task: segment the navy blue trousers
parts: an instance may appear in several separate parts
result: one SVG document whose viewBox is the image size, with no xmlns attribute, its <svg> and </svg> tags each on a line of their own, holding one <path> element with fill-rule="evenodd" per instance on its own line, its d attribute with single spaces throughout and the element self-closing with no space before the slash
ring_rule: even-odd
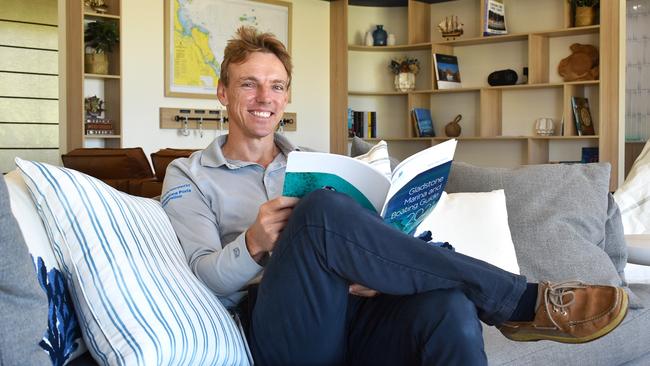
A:
<svg viewBox="0 0 650 366">
<path fill-rule="evenodd" d="M 379 216 L 360 206 L 346 195 L 322 189 L 304 197 L 296 207 L 266 267 L 251 316 L 249 341 L 256 364 L 264 365 L 487 365 L 479 320 L 491 325 L 500 324 L 510 316 L 526 286 L 525 277 L 510 273 L 486 263 L 443 248 L 437 248 L 386 225 Z M 348 288 L 352 282 L 380 291 L 381 295 L 371 298 L 362 298 L 349 295 Z"/>
</svg>

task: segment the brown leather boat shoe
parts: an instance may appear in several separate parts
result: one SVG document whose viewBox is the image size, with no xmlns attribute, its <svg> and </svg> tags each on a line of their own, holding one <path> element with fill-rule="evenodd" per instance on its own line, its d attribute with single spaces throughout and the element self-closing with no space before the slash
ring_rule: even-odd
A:
<svg viewBox="0 0 650 366">
<path fill-rule="evenodd" d="M 628 295 L 622 288 L 600 285 L 590 285 L 577 281 L 570 281 L 554 284 L 547 282 L 539 283 L 538 303 L 534 320 L 530 322 L 515 322 L 507 321 L 498 327 L 503 335 L 514 341 L 529 341 L 548 340 L 565 343 L 582 343 L 591 341 L 603 336 L 611 331 L 619 325 L 627 314 L 628 304 Z"/>
</svg>

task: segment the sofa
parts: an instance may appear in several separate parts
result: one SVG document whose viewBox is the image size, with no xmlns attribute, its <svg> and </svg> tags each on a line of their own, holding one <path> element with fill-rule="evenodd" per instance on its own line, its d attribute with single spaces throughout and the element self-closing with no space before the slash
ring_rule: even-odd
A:
<svg viewBox="0 0 650 366">
<path fill-rule="evenodd" d="M 162 280 L 140 278 L 137 271 L 140 265 L 136 251 L 167 251 L 151 276 L 168 271 L 175 274 L 163 280 L 186 276 L 189 271 L 173 234 L 157 227 L 167 228 L 158 201 L 123 194 L 81 173 L 39 163 L 20 161 L 20 168 L 1 179 L 7 183 L 8 191 L 0 184 L 0 203 L 9 201 L 11 205 L 0 205 L 0 218 L 15 218 L 25 240 L 2 237 L 1 251 L 8 254 L 8 246 L 23 253 L 19 259 L 28 267 L 37 268 L 38 276 L 16 279 L 3 274 L 0 279 L 11 283 L 0 283 L 0 290 L 25 297 L 19 314 L 8 314 L 10 319 L 22 319 L 24 337 L 25 352 L 39 353 L 35 346 L 53 321 L 52 312 L 67 302 L 71 303 L 67 309 L 76 313 L 77 333 L 67 330 L 65 336 L 78 339 L 57 348 L 69 364 L 139 363 L 179 361 L 185 354 L 173 353 L 175 346 L 163 347 L 164 334 L 156 343 L 146 340 L 154 334 L 180 332 L 178 338 L 203 350 L 204 363 L 247 364 L 245 341 L 237 338 L 237 323 L 223 316 L 224 310 L 207 296 L 200 282 L 187 278 L 187 283 L 166 288 Z M 491 365 L 648 365 L 650 361 L 650 278 L 640 278 L 629 271 L 628 262 L 648 266 L 650 247 L 646 237 L 624 237 L 618 207 L 608 191 L 609 169 L 608 164 L 544 165 L 509 169 L 483 168 L 455 162 L 446 189 L 447 193 L 504 191 L 508 224 L 520 270 L 532 280 L 562 280 L 578 278 L 588 281 L 628 286 L 631 306 L 625 321 L 609 335 L 587 344 L 571 345 L 543 341 L 526 343 L 508 341 L 494 327 L 484 327 L 484 337 L 487 357 Z M 146 314 L 147 308 L 164 303 L 159 297 L 153 302 L 147 292 L 157 290 L 167 304 L 183 300 L 186 307 L 202 305 L 208 312 L 196 308 L 197 319 L 177 319 L 182 326 L 174 327 L 171 314 L 167 317 L 172 325 L 160 330 L 153 328 L 137 333 L 147 316 L 160 317 L 158 313 Z M 124 315 L 118 311 L 101 313 L 102 301 L 121 299 L 138 305 L 123 311 L 132 313 L 136 307 L 142 314 L 124 320 L 124 326 L 111 333 L 112 324 L 101 323 L 102 317 L 113 319 Z M 14 330 L 8 329 L 0 342 L 0 364 L 12 364 L 4 359 L 20 341 L 10 336 Z M 93 271 L 92 266 L 100 266 L 104 260 L 109 274 L 114 262 L 119 267 L 131 267 L 131 277 L 117 278 Z M 49 314 L 42 314 L 45 299 L 23 289 L 40 287 L 48 292 Z M 108 286 L 115 280 L 117 290 L 106 298 L 94 294 L 95 287 Z M 219 325 L 220 337 L 215 338 L 202 326 L 206 323 Z M 58 279 L 65 293 L 58 298 L 50 293 L 58 289 L 48 284 Z M 114 357 L 120 347 L 127 347 L 137 342 L 141 353 L 127 350 Z M 42 266 L 49 273 L 60 272 L 50 282 L 43 280 Z M 631 274 L 638 283 L 625 283 L 625 276 Z M 124 236 L 134 232 L 133 246 Z M 173 298 L 179 294 L 193 296 L 185 300 Z M 112 336 L 126 341 L 111 343 Z M 163 263 L 169 256 L 178 262 Z M 33 315 L 26 316 L 30 307 L 35 308 Z M 467 229 L 472 230 L 476 227 L 467 221 Z M 91 235 L 98 234 L 96 246 Z M 94 261 L 92 265 L 83 261 L 89 258 Z M 116 333 L 134 333 L 127 337 Z M 142 239 L 148 235 L 157 240 Z"/>
</svg>

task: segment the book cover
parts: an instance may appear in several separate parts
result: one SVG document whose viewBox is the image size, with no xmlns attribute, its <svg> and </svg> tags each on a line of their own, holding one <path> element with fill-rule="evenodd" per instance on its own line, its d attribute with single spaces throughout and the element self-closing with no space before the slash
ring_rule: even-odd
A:
<svg viewBox="0 0 650 366">
<path fill-rule="evenodd" d="M 505 6 L 502 0 L 485 0 L 485 12 L 484 27 L 483 32 L 484 36 L 498 35 L 502 35 L 507 34 L 507 30 L 505 12 Z"/>
<path fill-rule="evenodd" d="M 434 129 L 430 110 L 426 108 L 413 108 L 413 114 L 415 118 L 416 125 L 419 137 L 435 137 L 435 133 Z"/>
<path fill-rule="evenodd" d="M 347 194 L 354 199 L 363 207 L 380 213 L 386 223 L 408 234 L 412 235 L 423 220 L 433 209 L 439 200 L 447 181 L 457 141 L 452 139 L 419 152 L 402 161 L 393 171 L 390 179 L 369 164 L 343 155 L 309 152 L 293 152 L 289 154 L 283 190 L 283 196 L 301 197 L 317 189 L 328 189 Z"/>
<path fill-rule="evenodd" d="M 433 56 L 437 85 L 437 89 L 444 89 L 461 88 L 461 80 L 457 56 L 452 55 L 434 54 Z"/>
<path fill-rule="evenodd" d="M 572 97 L 572 107 L 574 116 L 574 120 L 578 136 L 586 136 L 595 135 L 595 131 L 589 107 L 589 103 L 587 98 L 581 97 Z"/>
<path fill-rule="evenodd" d="M 599 162 L 599 148 L 597 147 L 583 147 L 581 151 L 581 162 L 584 163 L 595 163 Z"/>
</svg>

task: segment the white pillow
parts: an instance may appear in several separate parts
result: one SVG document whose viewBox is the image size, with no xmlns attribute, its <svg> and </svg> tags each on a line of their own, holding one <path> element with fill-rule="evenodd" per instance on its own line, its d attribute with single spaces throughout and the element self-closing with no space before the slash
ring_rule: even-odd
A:
<svg viewBox="0 0 650 366">
<path fill-rule="evenodd" d="M 27 246 L 29 252 L 34 260 L 35 272 L 41 286 L 48 298 L 48 329 L 43 329 L 43 338 L 40 342 L 40 346 L 48 353 L 53 364 L 65 364 L 76 358 L 87 350 L 82 338 L 82 329 L 79 324 L 69 290 L 51 247 L 46 231 L 26 185 L 19 171 L 14 170 L 5 175 L 12 211 L 17 221 Z"/>
<path fill-rule="evenodd" d="M 508 223 L 505 194 L 503 189 L 490 192 L 470 193 L 458 193 L 448 194 L 444 192 L 435 208 L 420 225 L 416 231 L 416 235 L 427 230 L 431 231 L 433 241 L 442 242 L 449 242 L 457 252 L 482 260 L 507 271 L 518 274 L 520 271 Z"/>
<path fill-rule="evenodd" d="M 647 142 L 642 151 L 634 163 L 623 184 L 617 190 L 614 194 L 614 198 L 620 209 L 625 234 L 646 234 L 650 233 L 650 144 Z"/>
<path fill-rule="evenodd" d="M 70 169 L 17 159 L 16 162 L 32 195 L 44 223 L 57 260 L 70 287 L 77 310 L 85 321 L 84 339 L 94 358 L 101 364 L 124 364 L 128 365 L 171 364 L 249 365 L 245 344 L 233 320 L 219 301 L 191 272 L 169 220 L 159 202 L 122 193 L 94 178 Z"/>
</svg>

